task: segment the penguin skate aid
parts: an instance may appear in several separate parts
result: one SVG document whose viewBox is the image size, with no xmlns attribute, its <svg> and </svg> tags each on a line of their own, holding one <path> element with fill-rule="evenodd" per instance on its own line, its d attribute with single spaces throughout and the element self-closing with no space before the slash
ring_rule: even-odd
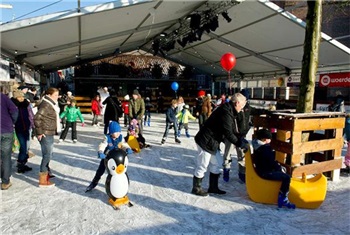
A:
<svg viewBox="0 0 350 235">
<path fill-rule="evenodd" d="M 130 207 L 133 206 L 128 197 L 129 182 L 128 173 L 127 175 L 128 159 L 127 154 L 124 150 L 120 149 L 111 149 L 107 154 L 105 159 L 105 163 L 107 170 L 108 174 L 105 185 L 107 195 L 109 196 L 109 202 L 115 210 L 119 210 L 121 205 L 126 205 Z"/>
<path fill-rule="evenodd" d="M 114 149 L 122 149 L 128 154 L 132 154 L 133 152 L 130 147 L 124 140 L 124 139 L 121 134 L 121 129 L 119 123 L 115 121 L 112 121 L 109 125 L 109 130 L 108 134 L 106 134 L 103 140 L 99 145 L 97 154 L 99 159 L 101 159 L 98 168 L 92 181 L 88 187 L 87 187 L 85 192 L 88 192 L 92 190 L 97 186 L 99 181 L 104 173 L 106 168 L 105 164 L 105 160 L 106 156 L 109 152 L 110 151 Z"/>
</svg>

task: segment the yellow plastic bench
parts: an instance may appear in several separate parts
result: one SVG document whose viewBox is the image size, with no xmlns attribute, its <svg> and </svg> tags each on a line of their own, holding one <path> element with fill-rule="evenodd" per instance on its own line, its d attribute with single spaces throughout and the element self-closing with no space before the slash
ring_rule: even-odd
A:
<svg viewBox="0 0 350 235">
<path fill-rule="evenodd" d="M 276 181 L 268 180 L 261 178 L 256 172 L 252 160 L 252 156 L 249 148 L 245 154 L 246 176 L 246 187 L 248 195 L 252 201 L 260 203 L 269 204 L 277 204 L 278 198 L 278 194 L 280 189 L 281 183 L 280 181 Z"/>
<path fill-rule="evenodd" d="M 322 204 L 325 199 L 327 190 L 327 178 L 322 174 L 318 174 L 311 178 L 307 179 L 304 173 L 302 178 L 292 178 L 290 186 L 289 199 L 297 208 L 316 209 Z M 252 155 L 249 148 L 245 155 L 246 169 L 246 187 L 248 195 L 252 201 L 260 203 L 271 204 L 277 204 L 279 189 L 280 191 L 281 182 L 277 181 L 267 180 L 262 178 L 256 173 L 254 165 L 252 159 Z"/>
</svg>

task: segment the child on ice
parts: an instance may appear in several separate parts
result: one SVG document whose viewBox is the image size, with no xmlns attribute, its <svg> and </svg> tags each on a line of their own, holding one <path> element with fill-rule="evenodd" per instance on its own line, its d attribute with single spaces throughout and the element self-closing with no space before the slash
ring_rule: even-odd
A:
<svg viewBox="0 0 350 235">
<path fill-rule="evenodd" d="M 275 152 L 270 145 L 272 135 L 270 131 L 266 129 L 261 129 L 257 131 L 257 138 L 253 140 L 252 144 L 254 149 L 254 156 L 253 161 L 256 167 L 257 174 L 262 178 L 269 180 L 280 181 L 282 182 L 280 190 L 278 197 L 278 207 L 280 208 L 284 206 L 291 209 L 295 209 L 295 205 L 289 202 L 288 197 L 289 190 L 291 178 L 288 174 L 284 173 L 281 166 L 275 159 Z"/>
<path fill-rule="evenodd" d="M 101 160 L 99 166 L 93 179 L 89 186 L 87 187 L 85 192 L 89 192 L 90 191 L 96 187 L 100 179 L 104 173 L 106 168 L 105 165 L 104 160 L 109 151 L 120 148 L 124 150 L 128 154 L 132 154 L 133 152 L 128 144 L 123 141 L 123 138 L 121 134 L 121 128 L 118 122 L 112 120 L 109 124 L 109 133 L 105 136 L 104 140 L 100 144 L 98 148 L 98 156 Z"/>
<path fill-rule="evenodd" d="M 145 139 L 142 135 L 139 130 L 140 129 L 138 121 L 136 119 L 132 119 L 129 126 L 128 130 L 127 135 L 125 138 L 125 140 L 131 147 L 133 151 L 139 152 L 139 150 L 145 148 L 150 147 L 149 145 L 145 143 Z M 138 143 L 140 149 L 137 150 L 133 148 L 132 144 L 127 141 L 129 141 L 129 136 L 134 136 L 136 139 Z"/>
<path fill-rule="evenodd" d="M 194 120 L 196 120 L 196 118 L 192 116 L 192 115 L 189 111 L 189 105 L 185 104 L 183 108 L 176 116 L 176 117 L 178 120 L 179 125 L 178 132 L 178 136 L 179 138 L 181 134 L 181 130 L 183 126 L 185 130 L 186 137 L 190 138 L 190 135 L 188 131 L 188 125 L 189 119 Z"/>
<path fill-rule="evenodd" d="M 64 129 L 62 133 L 61 134 L 59 141 L 60 142 L 64 141 L 68 132 L 69 128 L 72 128 L 72 139 L 75 144 L 77 142 L 77 138 L 76 121 L 78 117 L 82 123 L 82 126 L 84 126 L 84 119 L 81 113 L 79 108 L 76 107 L 76 100 L 72 99 L 74 100 L 71 100 L 71 104 L 65 109 L 65 111 L 60 114 L 60 118 L 66 118 L 66 124 Z"/>
</svg>

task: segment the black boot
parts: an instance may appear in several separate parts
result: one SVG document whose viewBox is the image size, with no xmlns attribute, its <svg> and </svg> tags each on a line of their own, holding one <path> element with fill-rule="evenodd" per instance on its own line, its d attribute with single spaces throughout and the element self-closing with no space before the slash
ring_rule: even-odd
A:
<svg viewBox="0 0 350 235">
<path fill-rule="evenodd" d="M 222 194 L 226 194 L 226 192 L 219 189 L 218 186 L 218 182 L 220 174 L 218 174 L 210 173 L 209 182 L 208 194 L 209 193 Z"/>
<path fill-rule="evenodd" d="M 86 189 L 85 193 L 91 191 L 92 190 L 97 186 L 98 182 L 97 183 L 94 179 Z"/>
<path fill-rule="evenodd" d="M 190 193 L 200 196 L 208 196 L 208 193 L 204 191 L 201 187 L 202 179 L 204 178 L 197 178 L 195 175 L 193 178 L 193 185 L 192 192 Z"/>
<path fill-rule="evenodd" d="M 24 173 L 28 171 L 31 171 L 32 169 L 32 168 L 28 166 L 24 163 L 18 163 L 17 168 L 17 172 L 20 173 Z"/>
</svg>

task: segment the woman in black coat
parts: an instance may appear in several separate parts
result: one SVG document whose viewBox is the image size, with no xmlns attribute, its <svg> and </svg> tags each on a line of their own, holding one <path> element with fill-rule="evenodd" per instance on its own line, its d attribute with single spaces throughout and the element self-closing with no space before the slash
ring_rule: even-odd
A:
<svg viewBox="0 0 350 235">
<path fill-rule="evenodd" d="M 123 114 L 122 108 L 121 107 L 121 103 L 118 99 L 114 90 L 111 90 L 110 92 L 110 96 L 105 99 L 102 104 L 105 105 L 106 105 L 105 113 L 104 114 L 104 125 L 105 123 L 104 130 L 104 134 L 107 134 L 107 132 L 110 121 L 117 121 L 119 124 L 119 119 Z"/>
</svg>

